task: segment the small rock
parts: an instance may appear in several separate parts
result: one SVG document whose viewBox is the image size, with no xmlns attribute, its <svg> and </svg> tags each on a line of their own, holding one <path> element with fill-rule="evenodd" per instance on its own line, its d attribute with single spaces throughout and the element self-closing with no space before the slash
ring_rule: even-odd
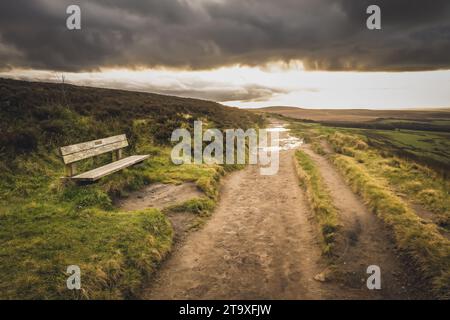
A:
<svg viewBox="0 0 450 320">
<path fill-rule="evenodd" d="M 323 271 L 322 273 L 320 273 L 314 276 L 314 280 L 321 282 L 323 282 L 327 281 L 326 275 Z"/>
</svg>

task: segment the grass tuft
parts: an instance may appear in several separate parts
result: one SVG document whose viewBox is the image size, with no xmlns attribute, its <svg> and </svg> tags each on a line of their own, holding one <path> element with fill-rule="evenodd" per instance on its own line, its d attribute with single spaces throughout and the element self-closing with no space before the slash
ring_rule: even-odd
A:
<svg viewBox="0 0 450 320">
<path fill-rule="evenodd" d="M 336 238 L 336 232 L 339 227 L 337 210 L 334 206 L 330 195 L 326 188 L 325 184 L 314 162 L 307 154 L 300 150 L 297 150 L 295 154 L 297 161 L 297 170 L 301 184 L 306 190 L 309 202 L 315 214 L 316 219 L 319 226 L 322 239 L 322 250 L 323 254 L 330 257 L 332 256 Z"/>
</svg>

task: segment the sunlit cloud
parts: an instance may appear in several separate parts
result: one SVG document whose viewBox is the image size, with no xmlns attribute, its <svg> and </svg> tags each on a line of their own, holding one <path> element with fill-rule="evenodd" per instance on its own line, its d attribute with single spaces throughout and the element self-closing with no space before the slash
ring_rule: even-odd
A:
<svg viewBox="0 0 450 320">
<path fill-rule="evenodd" d="M 140 91 L 212 100 L 233 106 L 252 108 L 270 106 L 293 106 L 313 108 L 403 108 L 430 107 L 450 107 L 450 70 L 419 72 L 346 72 L 306 71 L 300 61 L 292 61 L 291 63 L 273 62 L 256 67 L 242 66 L 223 67 L 211 70 L 203 71 L 176 70 L 163 68 L 134 70 L 126 69 L 104 69 L 94 72 L 63 73 L 67 83 L 82 85 Z M 62 74 L 57 72 L 21 69 L 0 72 L 0 76 L 18 79 L 58 82 Z"/>
</svg>

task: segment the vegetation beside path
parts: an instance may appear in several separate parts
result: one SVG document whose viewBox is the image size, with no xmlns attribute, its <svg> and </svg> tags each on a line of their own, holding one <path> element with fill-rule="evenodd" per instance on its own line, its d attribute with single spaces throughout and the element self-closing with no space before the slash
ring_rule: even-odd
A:
<svg viewBox="0 0 450 320">
<path fill-rule="evenodd" d="M 422 280 L 431 287 L 434 296 L 445 299 L 450 298 L 450 243 L 448 239 L 450 212 L 449 182 L 448 177 L 432 167 L 427 167 L 412 160 L 399 157 L 397 152 L 393 152 L 390 148 L 384 148 L 378 144 L 372 144 L 367 132 L 360 134 L 353 129 L 324 127 L 318 124 L 293 121 L 291 125 L 292 131 L 298 135 L 303 137 L 309 142 L 316 153 L 324 152 L 322 145 L 327 141 L 336 153 L 330 158 L 355 192 L 360 194 L 368 206 L 384 223 L 391 232 L 396 245 L 412 264 Z M 430 211 L 431 216 L 424 220 L 417 208 L 413 209 L 410 204 L 417 204 Z"/>
<path fill-rule="evenodd" d="M 332 159 L 336 166 L 350 184 L 354 190 L 360 194 L 374 213 L 392 230 L 396 244 L 414 263 L 424 279 L 430 282 L 436 296 L 447 299 L 450 297 L 450 241 L 441 234 L 437 225 L 431 222 L 426 222 L 411 209 L 391 188 L 385 176 L 391 173 L 385 166 L 378 166 L 377 172 L 373 171 L 372 163 L 382 161 L 388 164 L 394 161 L 398 167 L 402 169 L 405 175 L 410 175 L 413 169 L 419 176 L 424 169 L 417 165 L 413 168 L 413 164 L 407 163 L 400 159 L 390 158 L 383 159 L 375 150 L 371 150 L 364 141 L 357 137 L 339 133 L 335 133 L 328 138 L 338 153 Z M 445 205 L 446 200 L 437 196 L 438 191 L 432 193 L 433 199 L 428 198 L 426 203 L 430 206 L 441 206 Z M 444 225 L 447 225 L 448 211 L 443 213 Z M 420 186 L 429 179 L 424 178 L 420 181 Z M 406 183 L 418 183 L 417 179 Z"/>
<path fill-rule="evenodd" d="M 295 154 L 297 162 L 297 172 L 300 179 L 300 183 L 305 189 L 311 208 L 313 211 L 319 228 L 322 241 L 322 251 L 324 255 L 331 257 L 333 253 L 333 249 L 335 245 L 336 232 L 339 227 L 338 215 L 337 210 L 333 204 L 333 201 L 316 165 L 312 159 L 304 152 L 298 149 Z"/>
<path fill-rule="evenodd" d="M 213 208 L 217 195 L 219 177 L 232 168 L 214 165 L 190 165 L 174 166 L 170 159 L 170 135 L 173 129 L 181 127 L 190 129 L 194 120 L 202 120 L 208 127 L 227 128 L 245 128 L 262 125 L 264 119 L 249 112 L 223 106 L 214 102 L 116 90 L 99 89 L 57 84 L 35 83 L 0 79 L 0 156 L 0 299 L 114 299 L 133 298 L 139 295 L 144 280 L 149 277 L 172 247 L 173 230 L 166 216 L 155 208 L 134 212 L 121 212 L 114 207 L 113 200 L 155 182 L 170 183 L 194 182 L 205 194 L 205 198 L 189 201 L 183 209 L 203 213 Z M 64 145 L 106 137 L 126 132 L 131 144 L 126 154 L 151 154 L 150 158 L 142 164 L 111 175 L 94 184 L 78 185 L 60 179 L 64 174 L 64 166 L 58 154 L 58 148 Z M 70 264 L 81 267 L 81 291 L 71 291 L 66 288 L 67 268 Z M 101 165 L 110 161 L 110 154 L 83 162 L 79 165 L 80 172 Z"/>
</svg>

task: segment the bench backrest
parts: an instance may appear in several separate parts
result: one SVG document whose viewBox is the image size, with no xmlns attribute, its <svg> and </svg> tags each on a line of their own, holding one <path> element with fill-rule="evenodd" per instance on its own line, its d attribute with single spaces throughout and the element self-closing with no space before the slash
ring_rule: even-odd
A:
<svg viewBox="0 0 450 320">
<path fill-rule="evenodd" d="M 109 152 L 124 148 L 128 146 L 128 142 L 125 134 L 115 136 L 97 140 L 94 140 L 82 143 L 61 147 L 60 150 L 64 163 L 68 164 Z"/>
</svg>

